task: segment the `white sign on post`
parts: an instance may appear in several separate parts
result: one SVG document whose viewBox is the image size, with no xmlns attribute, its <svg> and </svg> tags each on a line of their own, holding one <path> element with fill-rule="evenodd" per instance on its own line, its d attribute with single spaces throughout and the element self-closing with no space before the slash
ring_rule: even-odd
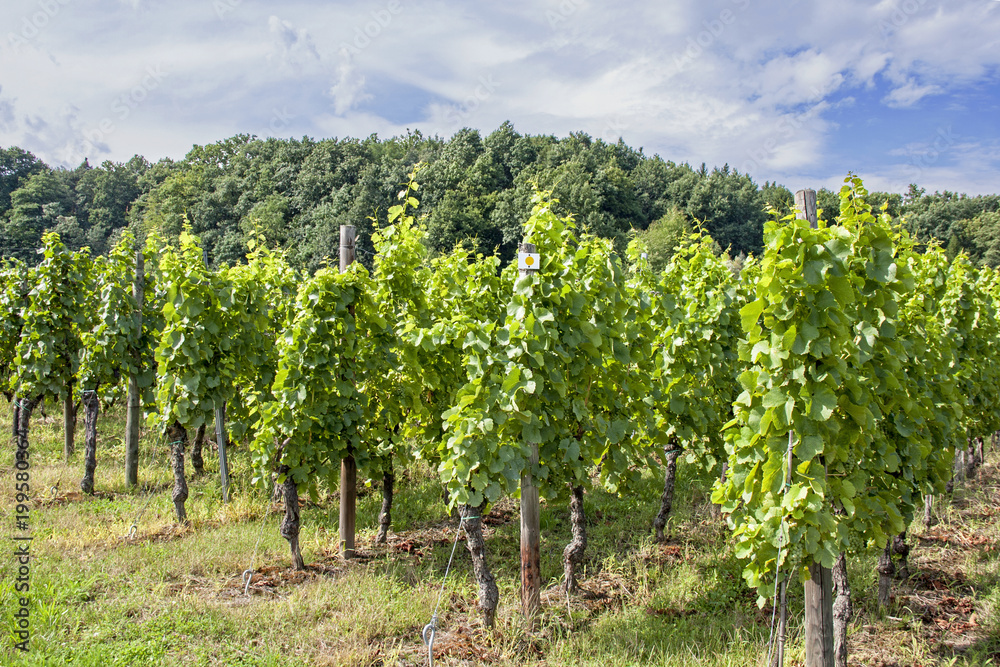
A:
<svg viewBox="0 0 1000 667">
<path fill-rule="evenodd" d="M 540 269 L 540 254 L 536 253 L 527 253 L 519 252 L 518 257 L 518 269 Z"/>
</svg>

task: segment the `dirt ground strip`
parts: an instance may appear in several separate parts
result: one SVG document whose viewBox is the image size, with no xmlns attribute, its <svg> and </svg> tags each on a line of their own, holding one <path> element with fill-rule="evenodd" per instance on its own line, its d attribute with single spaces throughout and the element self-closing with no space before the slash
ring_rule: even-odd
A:
<svg viewBox="0 0 1000 667">
<path fill-rule="evenodd" d="M 998 614 L 1000 610 L 985 608 L 970 580 L 976 575 L 967 571 L 969 565 L 993 559 L 1000 547 L 995 528 L 996 500 L 1000 495 L 1000 472 L 994 464 L 981 467 L 976 477 L 965 482 L 966 489 L 963 494 L 956 493 L 948 518 L 911 538 L 910 577 L 895 583 L 890 609 L 883 619 L 861 619 L 859 631 L 850 637 L 851 664 L 879 667 L 900 667 L 907 665 L 947 664 L 978 644 L 991 639 L 981 624 L 985 614 Z M 916 649 L 915 636 L 931 649 L 930 655 L 923 655 Z M 1000 666 L 1000 650 L 995 650 L 984 659 Z M 941 497 L 938 504 L 951 502 L 948 497 Z M 992 576 L 994 586 L 999 583 L 995 572 Z M 987 532 L 993 526 L 993 535 Z"/>
<path fill-rule="evenodd" d="M 936 503 L 943 519 L 929 529 L 916 528 L 910 536 L 909 576 L 893 583 L 892 601 L 886 614 L 856 613 L 850 637 L 850 664 L 880 667 L 911 667 L 944 664 L 987 641 L 997 642 L 982 625 L 985 618 L 1000 611 L 986 609 L 973 582 L 982 579 L 981 562 L 997 586 L 996 560 L 1000 547 L 996 525 L 1000 512 L 1000 471 L 995 464 L 987 464 L 950 497 L 940 497 Z M 218 582 L 189 577 L 166 582 L 167 596 L 196 592 L 236 605 L 252 604 L 255 599 L 283 597 L 310 581 L 340 578 L 355 568 L 365 567 L 385 558 L 416 564 L 467 538 L 456 516 L 413 530 L 391 534 L 385 544 L 359 544 L 355 558 L 346 563 L 335 550 L 322 550 L 302 572 L 270 564 L 244 573 L 235 573 L 220 587 Z M 510 661 L 512 650 L 525 665 L 543 660 L 547 643 L 544 634 L 526 635 L 511 647 L 512 636 L 502 638 L 485 630 L 479 617 L 474 592 L 464 596 L 453 592 L 442 604 L 448 609 L 449 622 L 435 635 L 434 656 L 447 664 L 490 664 Z M 636 602 L 635 582 L 620 572 L 597 569 L 580 578 L 581 594 L 570 597 L 557 585 L 542 592 L 543 613 L 559 614 L 573 625 L 586 624 L 605 612 L 614 612 Z M 684 563 L 699 546 L 688 534 L 628 555 L 648 567 L 668 568 Z M 426 648 L 411 638 L 387 637 L 371 646 L 369 656 L 379 665 L 378 655 L 393 656 L 394 664 L 426 664 Z M 218 523 L 198 524 L 170 524 L 130 537 L 110 539 L 107 548 L 178 540 Z M 499 528 L 518 521 L 518 500 L 507 498 L 495 505 L 481 521 L 487 538 Z M 44 507 L 116 499 L 114 494 L 87 495 L 53 489 L 35 500 Z M 645 614 L 669 621 L 696 613 L 693 609 L 669 608 L 643 602 Z M 772 609 L 757 610 L 755 621 L 766 624 Z M 1000 667 L 1000 650 L 988 656 Z"/>
</svg>

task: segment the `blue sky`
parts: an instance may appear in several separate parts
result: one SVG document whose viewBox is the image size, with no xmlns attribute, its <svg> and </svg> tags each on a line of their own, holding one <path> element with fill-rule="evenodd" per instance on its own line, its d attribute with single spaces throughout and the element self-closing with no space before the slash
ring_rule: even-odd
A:
<svg viewBox="0 0 1000 667">
<path fill-rule="evenodd" d="M 138 152 L 151 160 L 182 157 L 195 144 L 210 143 L 239 133 L 283 137 L 388 137 L 413 129 L 447 138 L 466 125 L 488 133 L 509 119 L 519 132 L 564 135 L 576 131 L 631 145 L 676 162 L 736 167 L 761 183 L 774 179 L 792 189 L 838 186 L 849 169 L 861 175 L 870 189 L 904 190 L 911 181 L 929 190 L 1000 193 L 1000 0 L 885 1 L 731 0 L 598 3 L 594 0 L 511 0 L 502 3 L 414 0 L 260 2 L 249 0 L 6 0 L 0 6 L 0 146 L 20 145 L 55 166 L 125 160 Z"/>
</svg>

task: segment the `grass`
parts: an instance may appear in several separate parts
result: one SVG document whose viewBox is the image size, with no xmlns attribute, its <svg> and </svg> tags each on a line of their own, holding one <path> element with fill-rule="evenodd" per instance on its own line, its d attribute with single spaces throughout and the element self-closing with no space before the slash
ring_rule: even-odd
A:
<svg viewBox="0 0 1000 667">
<path fill-rule="evenodd" d="M 303 509 L 302 543 L 307 572 L 291 572 L 287 543 L 279 536 L 280 508 L 251 486 L 246 449 L 232 451 L 232 503 L 222 504 L 215 456 L 206 448 L 206 475 L 190 478 L 189 526 L 175 524 L 166 446 L 150 437 L 143 440 L 139 490 L 127 487 L 124 476 L 123 415 L 119 409 L 101 418 L 95 498 L 81 495 L 82 423 L 77 452 L 68 465 L 62 459 L 61 413 L 50 406 L 48 418 L 37 412 L 31 430 L 31 651 L 15 651 L 16 563 L 8 556 L 0 569 L 0 665 L 427 665 L 420 634 L 441 595 L 440 630 L 435 643 L 436 665 L 765 665 L 772 609 L 758 609 L 755 594 L 745 586 L 725 528 L 706 502 L 710 481 L 681 466 L 667 543 L 653 543 L 649 526 L 657 509 L 661 483 L 657 472 L 622 499 L 596 490 L 585 497 L 589 541 L 581 582 L 587 594 L 569 599 L 557 589 L 562 575 L 561 552 L 570 535 L 566 507 L 542 503 L 543 612 L 534 632 L 525 632 L 520 614 L 517 503 L 507 498 L 492 508 L 486 523 L 488 556 L 502 594 L 495 629 L 484 629 L 476 611 L 476 590 L 467 553 L 460 544 L 447 582 L 443 577 L 455 537 L 455 521 L 449 518 L 432 471 L 416 462 L 399 471 L 390 544 L 373 545 L 380 498 L 377 490 L 363 490 L 358 502 L 359 558 L 347 563 L 337 557 L 338 498 L 326 492 Z M 1000 665 L 1000 457 L 995 451 L 979 475 L 936 504 L 940 522 L 928 530 L 912 526 L 911 578 L 894 584 L 895 598 L 886 612 L 876 606 L 875 551 L 850 559 L 855 616 L 849 636 L 852 665 Z M 14 535 L 14 458 L 9 455 L 0 473 L 0 522 Z M 792 587 L 788 664 L 802 664 L 801 587 Z M 9 433 L 9 406 L 0 403 L 0 422 Z M 242 572 L 253 571 L 248 595 L 244 595 Z M 134 522 L 138 534 L 125 538 Z"/>
</svg>

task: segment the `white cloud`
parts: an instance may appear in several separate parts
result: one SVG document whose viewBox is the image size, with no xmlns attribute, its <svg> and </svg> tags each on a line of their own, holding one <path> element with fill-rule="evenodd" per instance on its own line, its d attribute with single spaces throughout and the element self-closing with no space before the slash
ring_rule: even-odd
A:
<svg viewBox="0 0 1000 667">
<path fill-rule="evenodd" d="M 291 22 L 283 20 L 272 14 L 268 19 L 268 26 L 274 49 L 272 56 L 278 59 L 281 63 L 296 66 L 300 66 L 311 61 L 317 61 L 321 58 L 307 29 L 296 29 Z"/>
<path fill-rule="evenodd" d="M 340 53 L 341 61 L 337 68 L 337 80 L 328 92 L 334 98 L 334 110 L 336 115 L 342 116 L 360 104 L 374 98 L 369 94 L 365 93 L 365 78 L 354 63 L 352 55 L 345 50 Z"/>
<path fill-rule="evenodd" d="M 865 165 L 912 141 L 903 125 L 886 121 L 899 109 L 946 96 L 952 102 L 949 114 L 972 114 L 980 105 L 961 98 L 962 91 L 976 90 L 996 104 L 997 72 L 1000 67 L 1000 2 L 946 0 L 771 4 L 737 0 L 703 3 L 687 0 L 609 5 L 588 0 L 517 0 L 492 4 L 398 0 L 323 2 L 295 0 L 282 4 L 279 17 L 273 5 L 227 0 L 224 17 L 212 2 L 174 3 L 122 0 L 102 10 L 68 2 L 19 54 L 5 47 L 0 56 L 4 95 L 0 102 L 0 144 L 19 143 L 56 161 L 59 150 L 111 115 L 117 129 L 102 140 L 115 160 L 140 152 L 155 160 L 166 149 L 179 158 L 192 143 L 216 140 L 240 132 L 266 133 L 274 124 L 275 109 L 291 108 L 295 120 L 278 122 L 283 133 L 383 134 L 413 128 L 449 135 L 464 124 L 490 131 L 509 118 L 521 132 L 565 134 L 578 129 L 612 142 L 621 136 L 630 144 L 674 160 L 749 168 L 757 181 L 825 176 L 845 132 L 890 130 L 901 138 L 880 155 L 857 155 L 851 164 Z M 133 89 L 146 66 L 161 66 L 170 76 L 124 123 L 113 117 L 110 104 Z M 37 9 L 37 0 L 13 0 L 0 6 L 0 24 L 15 26 Z M 850 131 L 837 126 L 852 101 L 859 117 Z M 929 176 L 948 176 L 942 166 L 923 170 Z M 71 123 L 65 113 L 69 103 L 76 109 Z M 123 2 L 142 11 L 124 11 Z M 905 153 L 888 159 L 909 160 Z"/>
<path fill-rule="evenodd" d="M 941 94 L 943 91 L 941 87 L 934 85 L 920 85 L 912 80 L 908 80 L 905 84 L 894 89 L 887 95 L 883 98 L 883 102 L 887 105 L 894 108 L 906 108 L 911 107 L 927 96 Z"/>
<path fill-rule="evenodd" d="M 1000 193 L 1000 141 L 976 142 L 951 141 L 950 129 L 944 128 L 935 139 L 926 142 L 909 144 L 904 151 L 905 160 L 863 174 L 868 189 L 904 193 L 911 182 L 933 191 L 947 190 L 972 194 Z"/>
</svg>

